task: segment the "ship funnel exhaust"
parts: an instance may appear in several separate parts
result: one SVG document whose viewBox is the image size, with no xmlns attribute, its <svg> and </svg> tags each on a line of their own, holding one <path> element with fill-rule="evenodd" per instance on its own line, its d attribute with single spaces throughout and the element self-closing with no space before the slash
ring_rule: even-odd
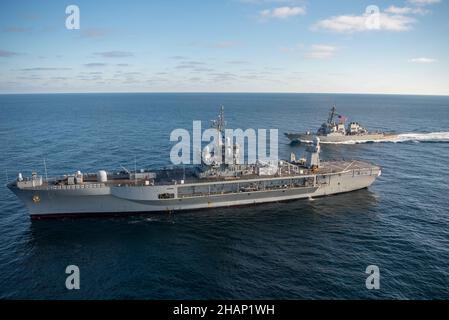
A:
<svg viewBox="0 0 449 320">
<path fill-rule="evenodd" d="M 320 166 L 320 139 L 317 137 L 315 137 L 311 145 L 307 146 L 306 152 L 307 152 L 306 162 L 306 166 L 311 169 L 318 169 Z"/>
</svg>

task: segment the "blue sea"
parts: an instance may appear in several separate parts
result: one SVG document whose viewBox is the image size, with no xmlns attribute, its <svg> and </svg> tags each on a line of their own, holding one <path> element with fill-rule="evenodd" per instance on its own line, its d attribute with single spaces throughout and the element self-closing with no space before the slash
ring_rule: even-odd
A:
<svg viewBox="0 0 449 320">
<path fill-rule="evenodd" d="M 0 95 L 0 265 L 0 298 L 49 299 L 353 299 L 449 299 L 449 97 L 424 96 L 301 94 L 40 94 L 36 95 Z M 7 179 L 13 180 L 19 171 L 27 175 L 34 169 L 43 174 L 45 157 L 49 176 L 80 171 L 93 173 L 100 169 L 115 170 L 122 166 L 134 168 L 135 158 L 138 168 L 155 168 L 170 164 L 169 153 L 174 143 L 169 140 L 170 132 L 177 128 L 192 129 L 192 120 L 202 120 L 205 128 L 217 115 L 220 105 L 224 105 L 229 128 L 279 128 L 279 156 L 287 159 L 292 151 L 300 155 L 305 149 L 301 144 L 290 145 L 282 132 L 316 130 L 327 117 L 329 109 L 334 102 L 341 114 L 359 122 L 371 130 L 395 131 L 402 135 L 394 141 L 377 143 L 322 145 L 322 157 L 326 159 L 363 159 L 382 166 L 383 174 L 370 188 L 351 193 L 322 198 L 239 208 L 227 208 L 169 214 L 148 214 L 139 216 L 31 221 L 26 209 L 4 185 Z M 80 269 L 80 290 L 67 291 L 65 267 L 76 264 Z M 365 285 L 367 265 L 377 265 L 380 271 L 380 290 L 368 290 Z"/>
</svg>

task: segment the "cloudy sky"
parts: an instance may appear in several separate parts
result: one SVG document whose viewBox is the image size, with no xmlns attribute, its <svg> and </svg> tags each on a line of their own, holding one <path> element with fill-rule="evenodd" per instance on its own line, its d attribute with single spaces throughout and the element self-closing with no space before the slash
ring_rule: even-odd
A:
<svg viewBox="0 0 449 320">
<path fill-rule="evenodd" d="M 387 1 L 341 0 L 337 1 L 315 0 L 208 0 L 94 1 L 76 0 L 72 1 L 2 0 L 0 4 L 0 93 L 71 92 L 331 92 L 358 93 L 449 94 L 449 0 L 409 0 Z M 73 4 L 80 8 L 80 30 L 66 29 L 66 7 Z"/>
</svg>

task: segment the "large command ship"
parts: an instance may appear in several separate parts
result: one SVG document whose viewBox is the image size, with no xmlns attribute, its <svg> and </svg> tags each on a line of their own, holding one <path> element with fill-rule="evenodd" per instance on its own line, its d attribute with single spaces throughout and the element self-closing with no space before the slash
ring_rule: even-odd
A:
<svg viewBox="0 0 449 320">
<path fill-rule="evenodd" d="M 258 161 L 253 164 L 239 164 L 235 147 L 231 150 L 224 150 L 229 147 L 222 142 L 219 147 L 224 149 L 220 156 L 232 151 L 234 161 L 227 163 L 213 158 L 219 156 L 210 153 L 207 149 L 203 152 L 203 158 L 209 159 L 198 165 L 184 166 L 155 170 L 143 170 L 108 172 L 101 170 L 95 173 L 83 173 L 79 171 L 75 173 L 52 178 L 45 178 L 34 172 L 30 177 L 24 177 L 19 173 L 16 180 L 8 184 L 9 189 L 26 205 L 32 218 L 47 217 L 60 217 L 69 215 L 124 214 L 155 212 L 166 212 L 258 204 L 324 196 L 347 192 L 365 188 L 371 185 L 381 173 L 381 168 L 370 163 L 356 160 L 344 161 L 320 161 L 320 138 L 314 137 L 312 143 L 306 148 L 306 157 L 297 159 L 293 152 L 289 160 L 270 161 L 266 162 Z M 214 122 L 220 133 L 224 130 L 223 109 L 218 120 Z"/>
</svg>

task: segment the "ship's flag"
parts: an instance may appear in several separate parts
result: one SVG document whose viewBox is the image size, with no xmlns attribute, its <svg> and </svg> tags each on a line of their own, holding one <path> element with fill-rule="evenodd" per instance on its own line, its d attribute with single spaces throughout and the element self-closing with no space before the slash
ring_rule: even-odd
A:
<svg viewBox="0 0 449 320">
<path fill-rule="evenodd" d="M 347 119 L 347 117 L 340 115 L 338 115 L 338 118 L 340 122 L 345 122 Z"/>
</svg>

